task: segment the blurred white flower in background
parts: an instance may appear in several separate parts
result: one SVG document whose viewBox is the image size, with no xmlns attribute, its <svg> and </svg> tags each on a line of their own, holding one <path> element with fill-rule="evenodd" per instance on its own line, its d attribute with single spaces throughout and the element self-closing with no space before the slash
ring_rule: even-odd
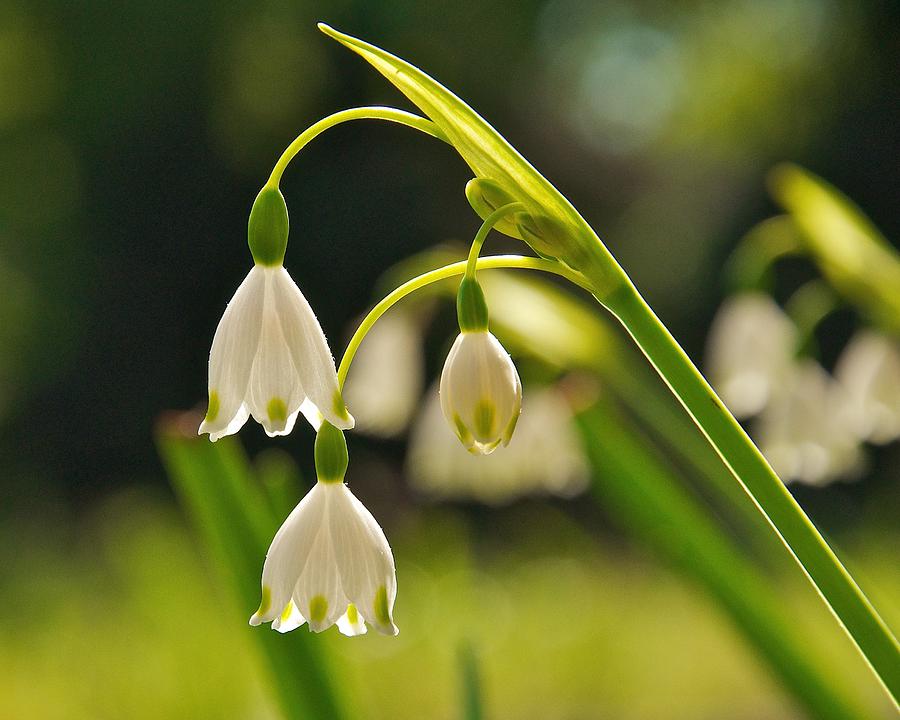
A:
<svg viewBox="0 0 900 720">
<path fill-rule="evenodd" d="M 529 393 L 526 410 L 522 413 L 514 436 L 502 453 L 486 456 L 475 456 L 465 450 L 445 422 L 436 390 L 431 389 L 419 417 L 412 428 L 407 459 L 407 475 L 412 486 L 436 499 L 467 499 L 493 505 L 503 504 L 525 495 L 553 495 L 571 497 L 585 490 L 588 484 L 588 469 L 577 431 L 573 426 L 572 412 L 561 393 L 552 389 L 537 389 Z"/>
<path fill-rule="evenodd" d="M 900 437 L 900 347 L 895 340 L 870 330 L 861 330 L 856 333 L 842 353 L 835 369 L 835 376 L 846 391 L 854 413 L 854 426 L 859 438 L 877 444 L 886 444 Z"/>
<path fill-rule="evenodd" d="M 805 359 L 798 362 L 772 395 L 769 403 L 754 424 L 754 435 L 762 452 L 784 482 L 796 481 L 814 485 L 823 485 L 840 478 L 855 479 L 862 470 L 863 455 L 854 427 L 855 414 L 851 400 L 844 387 L 834 379 L 814 360 Z"/>
<path fill-rule="evenodd" d="M 421 332 L 415 317 L 409 312 L 399 309 L 395 309 L 380 318 L 367 334 L 356 355 L 347 379 L 343 393 L 346 402 L 353 410 L 357 430 L 377 437 L 396 437 L 406 429 L 416 409 L 424 388 L 424 361 Z"/>
<path fill-rule="evenodd" d="M 733 296 L 724 301 L 714 320 L 708 337 L 705 364 L 711 383 L 736 418 L 745 418 L 758 414 L 776 393 L 774 389 L 782 387 L 792 367 L 796 341 L 796 330 L 790 319 L 767 294 L 753 292 Z"/>
</svg>

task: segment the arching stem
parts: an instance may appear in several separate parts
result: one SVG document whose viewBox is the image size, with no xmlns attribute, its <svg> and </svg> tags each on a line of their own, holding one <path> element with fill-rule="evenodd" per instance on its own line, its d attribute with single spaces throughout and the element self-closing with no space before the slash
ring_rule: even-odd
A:
<svg viewBox="0 0 900 720">
<path fill-rule="evenodd" d="M 363 339 L 382 315 L 397 302 L 413 292 L 436 282 L 464 274 L 467 269 L 468 261 L 460 261 L 430 271 L 408 281 L 394 290 L 372 308 L 363 320 L 351 339 L 344 353 L 337 372 L 339 387 L 342 389 L 354 357 Z M 557 262 L 540 258 L 511 255 L 502 255 L 475 259 L 479 270 L 506 268 L 537 270 L 556 274 L 591 292 L 589 284 L 581 274 Z"/>
<path fill-rule="evenodd" d="M 477 232 L 470 249 L 465 272 L 465 277 L 474 280 L 478 258 L 484 243 L 488 235 L 493 228 L 495 224 L 508 214 L 515 211 L 524 210 L 525 206 L 522 203 L 514 202 L 502 206 L 493 211 L 485 220 Z"/>
<path fill-rule="evenodd" d="M 265 187 L 276 189 L 287 166 L 300 150 L 313 139 L 326 130 L 347 121 L 365 119 L 383 120 L 400 124 L 415 129 L 445 142 L 449 142 L 444 133 L 431 121 L 412 113 L 393 108 L 376 106 L 353 108 L 339 111 L 316 122 L 300 134 L 284 151 L 274 167 Z"/>
</svg>

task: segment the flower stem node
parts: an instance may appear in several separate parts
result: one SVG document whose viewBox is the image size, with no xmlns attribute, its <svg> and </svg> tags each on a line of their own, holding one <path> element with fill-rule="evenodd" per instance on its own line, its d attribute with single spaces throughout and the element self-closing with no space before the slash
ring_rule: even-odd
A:
<svg viewBox="0 0 900 720">
<path fill-rule="evenodd" d="M 256 264 L 266 266 L 280 266 L 284 260 L 289 230 L 289 221 L 287 208 L 283 196 L 277 187 L 264 187 L 257 196 L 252 207 L 248 223 L 248 244 L 252 255 Z"/>
<path fill-rule="evenodd" d="M 449 353 L 442 372 L 440 384 L 441 407 L 445 418 L 464 446 L 474 454 L 490 454 L 502 443 L 505 447 L 511 438 L 521 411 L 522 401 L 522 386 L 514 364 L 498 340 L 487 329 L 479 332 L 462 332 L 457 338 Z"/>
<path fill-rule="evenodd" d="M 348 453 L 347 446 L 343 431 L 337 428 L 326 421 L 322 423 L 316 438 L 314 451 L 316 472 L 319 481 L 326 483 L 338 483 L 343 481 L 348 465 Z"/>
<path fill-rule="evenodd" d="M 250 619 L 251 626 L 271 621 L 273 629 L 285 633 L 307 623 L 311 631 L 320 632 L 336 624 L 342 633 L 349 636 L 365 634 L 367 622 L 384 635 L 396 635 L 398 631 L 391 617 L 397 589 L 393 555 L 382 530 L 371 514 L 342 482 L 324 482 L 320 473 L 320 479 L 287 518 L 275 536 L 268 551 L 263 570 L 260 606 Z M 325 423 L 316 443 L 316 461 L 318 470 L 322 453 L 331 464 L 344 458 L 342 467 L 346 468 L 346 451 L 340 430 Z"/>
<path fill-rule="evenodd" d="M 464 333 L 473 332 L 484 332 L 488 330 L 488 310 L 484 294 L 480 284 L 474 277 L 464 277 L 460 284 L 457 296 L 457 311 L 460 330 Z"/>
</svg>

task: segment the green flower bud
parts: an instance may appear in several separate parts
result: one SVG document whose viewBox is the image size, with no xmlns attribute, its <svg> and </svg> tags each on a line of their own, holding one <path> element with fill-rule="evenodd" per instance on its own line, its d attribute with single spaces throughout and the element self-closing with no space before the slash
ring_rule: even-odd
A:
<svg viewBox="0 0 900 720">
<path fill-rule="evenodd" d="M 457 309 L 459 325 L 461 332 L 482 332 L 488 330 L 488 310 L 483 290 L 475 278 L 464 277 L 460 284 L 457 297 Z"/>
<path fill-rule="evenodd" d="M 248 222 L 248 244 L 256 265 L 277 266 L 283 263 L 287 243 L 289 228 L 288 213 L 284 198 L 278 188 L 264 187 L 255 199 Z"/>
<path fill-rule="evenodd" d="M 324 420 L 316 436 L 314 452 L 316 472 L 318 480 L 325 483 L 342 482 L 349 462 L 347 446 L 343 431 Z"/>
<path fill-rule="evenodd" d="M 467 183 L 465 191 L 467 199 L 474 210 L 483 220 L 496 210 L 517 200 L 496 181 L 484 178 L 473 178 Z M 497 231 L 517 239 L 524 239 L 518 230 L 516 224 L 511 216 L 500 219 L 493 227 Z"/>
</svg>

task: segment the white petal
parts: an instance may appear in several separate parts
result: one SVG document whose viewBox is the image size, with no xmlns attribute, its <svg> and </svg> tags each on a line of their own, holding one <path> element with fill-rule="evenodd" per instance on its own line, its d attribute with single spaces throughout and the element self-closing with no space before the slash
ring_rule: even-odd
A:
<svg viewBox="0 0 900 720">
<path fill-rule="evenodd" d="M 395 567 L 392 553 L 383 531 L 371 514 L 344 484 L 334 484 L 333 500 L 330 519 L 335 557 L 345 595 L 365 620 L 383 634 L 396 635 L 398 631 L 392 619 L 392 611 L 397 589 Z"/>
<path fill-rule="evenodd" d="M 237 431 L 246 420 L 247 415 L 243 405 L 253 363 L 257 351 L 260 332 L 260 320 L 263 308 L 265 280 L 262 269 L 255 266 L 240 285 L 225 311 L 215 333 L 210 354 L 209 373 L 210 417 L 204 420 L 198 433 L 209 433 L 211 441 Z"/>
<path fill-rule="evenodd" d="M 260 610 L 251 617 L 250 624 L 255 625 L 273 620 L 279 617 L 291 599 L 298 579 L 306 566 L 316 539 L 324 525 L 326 518 L 326 502 L 322 484 L 317 482 L 290 514 L 276 534 L 267 553 L 262 575 L 263 599 Z"/>
<path fill-rule="evenodd" d="M 273 282 L 274 298 L 283 333 L 305 394 L 329 422 L 341 429 L 353 428 L 353 419 L 346 411 L 338 387 L 334 361 L 322 328 L 305 298 L 284 268 L 278 268 Z"/>
<path fill-rule="evenodd" d="M 299 378 L 281 328 L 274 297 L 274 287 L 280 268 L 265 268 L 265 298 L 258 349 L 252 368 L 247 395 L 247 403 L 253 417 L 263 426 L 269 437 L 288 434 L 292 429 L 301 405 L 305 398 Z"/>
<path fill-rule="evenodd" d="M 294 588 L 293 599 L 294 603 L 307 620 L 310 630 L 320 632 L 332 626 L 346 611 L 349 602 L 341 588 L 341 580 L 335 560 L 335 551 L 331 529 L 334 519 L 335 484 L 324 484 L 320 482 L 321 492 L 324 499 L 325 513 L 324 522 L 314 540 L 305 566 Z"/>
</svg>

